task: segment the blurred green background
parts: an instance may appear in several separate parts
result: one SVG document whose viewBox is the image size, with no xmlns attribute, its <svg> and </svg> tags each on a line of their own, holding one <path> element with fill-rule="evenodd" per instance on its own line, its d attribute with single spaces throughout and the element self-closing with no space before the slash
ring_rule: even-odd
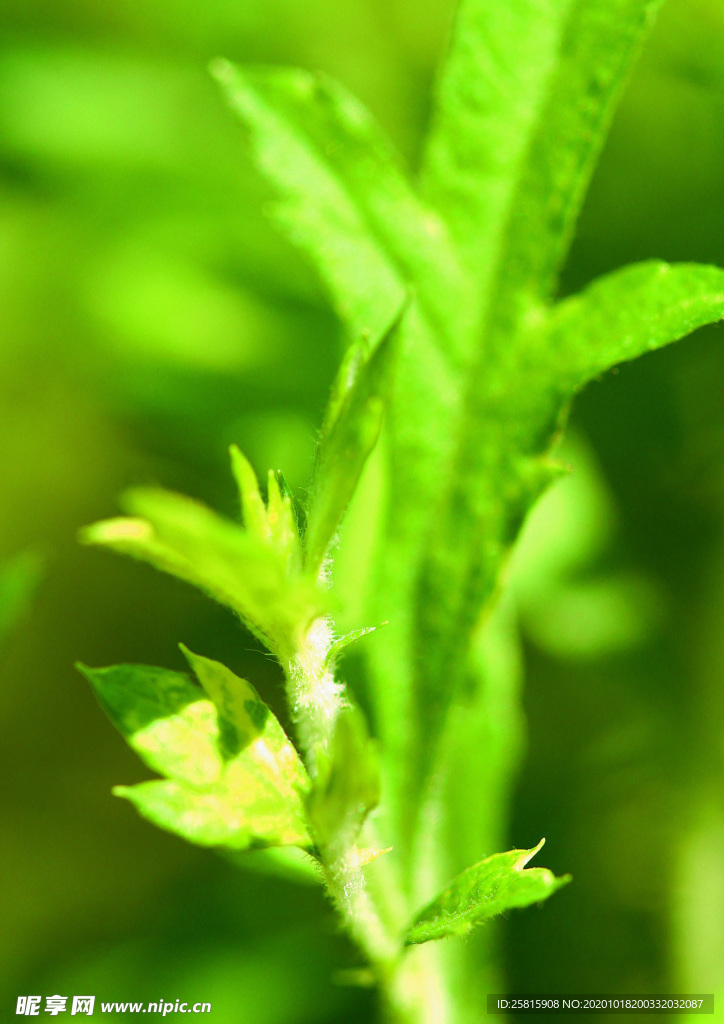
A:
<svg viewBox="0 0 724 1024">
<path fill-rule="evenodd" d="M 267 0 L 263 3 L 170 0 L 5 0 L 0 19 L 0 561 L 27 550 L 44 565 L 34 596 L 0 650 L 1 769 L 0 1000 L 10 1021 L 18 994 L 96 994 L 100 1000 L 209 1000 L 220 1023 L 293 1024 L 371 1019 L 371 996 L 329 980 L 355 960 L 320 892 L 246 872 L 151 828 L 108 791 L 148 776 L 101 713 L 72 662 L 137 661 L 181 668 L 178 640 L 250 677 L 280 711 L 275 668 L 225 612 L 170 578 L 76 544 L 77 527 L 113 513 L 116 494 L 130 483 L 157 482 L 198 496 L 231 514 L 234 504 L 225 446 L 237 440 L 259 468 L 281 465 L 292 486 L 303 488 L 314 437 L 340 350 L 340 333 L 313 272 L 265 221 L 266 190 L 251 168 L 242 134 L 205 71 L 211 57 L 323 68 L 366 100 L 413 168 L 427 116 L 432 78 L 454 14 L 453 0 Z M 716 325 L 677 346 L 615 371 L 588 388 L 575 406 L 569 457 L 576 471 L 534 514 L 514 575 L 526 640 L 528 737 L 509 833 L 511 845 L 528 846 L 547 835 L 546 864 L 576 881 L 544 908 L 510 915 L 502 935 L 510 991 L 724 991 L 724 328 Z M 724 10 L 720 0 L 669 0 L 627 91 L 588 200 L 563 284 L 567 292 L 623 262 L 651 257 L 724 263 Z"/>
</svg>

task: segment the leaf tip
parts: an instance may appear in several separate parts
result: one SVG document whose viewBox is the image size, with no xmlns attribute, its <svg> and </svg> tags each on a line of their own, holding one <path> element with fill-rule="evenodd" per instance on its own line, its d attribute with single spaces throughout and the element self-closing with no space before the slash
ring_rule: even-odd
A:
<svg viewBox="0 0 724 1024">
<path fill-rule="evenodd" d="M 199 667 L 205 661 L 202 657 L 189 649 L 184 643 L 179 642 L 178 647 L 192 671 L 196 674 Z"/>
<path fill-rule="evenodd" d="M 94 678 L 96 671 L 81 661 L 75 661 L 73 666 L 95 689 L 95 680 Z"/>
<path fill-rule="evenodd" d="M 544 846 L 546 840 L 543 837 L 534 848 L 527 850 L 520 851 L 520 855 L 515 865 L 516 870 L 522 870 Z"/>
<path fill-rule="evenodd" d="M 104 520 L 83 528 L 78 533 L 79 543 L 86 545 L 93 545 L 114 544 L 126 541 L 149 541 L 153 535 L 153 528 L 145 519 L 130 517 L 122 517 L 113 519 Z"/>
</svg>

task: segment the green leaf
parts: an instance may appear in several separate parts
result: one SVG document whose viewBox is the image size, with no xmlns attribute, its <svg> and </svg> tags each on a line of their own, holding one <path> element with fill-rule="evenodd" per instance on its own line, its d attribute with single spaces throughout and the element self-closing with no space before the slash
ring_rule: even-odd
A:
<svg viewBox="0 0 724 1024">
<path fill-rule="evenodd" d="M 304 790 L 308 783 L 307 775 L 296 751 L 277 719 L 248 682 L 238 677 L 221 663 L 195 654 L 181 644 L 182 650 L 197 678 L 217 709 L 220 727 L 221 754 L 225 759 L 232 758 L 245 749 L 276 774 L 278 787 L 292 793 Z"/>
<path fill-rule="evenodd" d="M 364 716 L 358 708 L 352 706 L 345 709 L 338 715 L 329 749 L 317 751 L 317 774 L 306 801 L 310 824 L 318 844 L 322 847 L 333 851 L 344 850 L 354 843 L 366 817 L 380 802 L 380 778 L 375 745 L 369 737 Z"/>
<path fill-rule="evenodd" d="M 284 846 L 245 851 L 238 853 L 224 849 L 219 851 L 230 863 L 241 869 L 275 877 L 306 886 L 318 886 L 322 884 L 323 879 L 318 862 L 306 851 L 294 846 Z"/>
<path fill-rule="evenodd" d="M 569 395 L 557 384 L 567 365 L 548 338 L 538 346 L 547 320 L 547 307 L 595 156 L 601 146 L 621 84 L 657 3 L 646 0 L 588 0 L 494 5 L 488 0 L 468 0 L 463 7 L 453 61 L 466 60 L 456 88 L 465 90 L 470 111 L 484 111 L 477 101 L 495 77 L 490 68 L 509 67 L 528 105 L 517 108 L 528 129 L 520 159 L 506 159 L 508 206 L 504 222 L 475 224 L 476 204 L 470 203 L 471 234 L 484 227 L 484 242 L 495 254 L 479 343 L 465 382 L 464 404 L 452 424 L 451 454 L 430 509 L 423 541 L 415 553 L 412 634 L 407 645 L 417 656 L 413 667 L 414 717 L 420 721 L 420 745 L 424 751 L 435 746 L 453 696 L 462 683 L 469 642 L 483 606 L 494 597 L 501 567 L 531 505 L 561 471 L 547 456 L 564 421 Z M 468 195 L 479 171 L 485 186 L 487 142 L 475 143 L 474 131 L 488 132 L 473 117 L 465 122 L 471 135 L 465 144 L 464 127 L 447 112 L 448 128 L 441 127 L 434 175 L 440 195 Z M 532 25 L 538 17 L 547 22 L 541 57 L 548 69 L 538 77 L 538 97 L 527 96 L 527 74 L 515 63 L 526 56 L 514 35 L 508 36 L 499 26 L 514 14 Z M 468 144 L 478 157 L 455 164 L 450 154 Z M 459 176 L 463 166 L 466 176 L 461 186 Z M 500 176 L 493 190 L 502 188 Z"/>
<path fill-rule="evenodd" d="M 592 173 L 630 69 L 652 25 L 663 0 L 578 0 L 560 5 L 554 0 L 553 5 L 568 9 L 556 63 L 541 102 L 534 133 L 528 144 L 526 161 L 520 173 L 500 265 L 503 303 L 510 302 L 515 288 L 535 299 L 552 297 Z"/>
<path fill-rule="evenodd" d="M 234 474 L 238 487 L 244 524 L 250 534 L 270 543 L 282 556 L 287 572 L 299 572 L 301 560 L 301 546 L 291 493 L 280 471 L 270 470 L 268 476 L 268 500 L 266 506 L 261 496 L 257 477 L 250 463 L 236 445 L 231 445 L 229 450 Z"/>
<path fill-rule="evenodd" d="M 112 793 L 130 801 L 142 816 L 153 824 L 199 846 L 210 847 L 223 846 L 233 850 L 255 849 L 271 846 L 296 845 L 306 849 L 311 846 L 301 810 L 292 804 L 280 799 L 274 789 L 261 775 L 248 771 L 236 771 L 226 784 L 202 789 L 173 781 L 149 781 L 129 787 L 115 786 Z"/>
<path fill-rule="evenodd" d="M 565 18 L 570 6 L 569 0 L 509 0 L 505 4 L 492 0 L 463 0 L 459 7 L 451 49 L 443 65 L 436 89 L 431 130 L 427 138 L 421 174 L 423 196 L 444 216 L 471 273 L 475 275 L 482 289 L 493 267 L 533 125 L 540 110 L 541 97 L 554 69 Z"/>
<path fill-rule="evenodd" d="M 363 627 L 351 631 L 335 640 L 328 649 L 325 661 L 325 665 L 329 667 L 333 665 L 342 653 L 349 645 L 389 624 L 388 622 L 382 622 L 377 626 Z"/>
<path fill-rule="evenodd" d="M 205 785 L 218 781 L 223 771 L 218 745 L 217 715 L 213 706 L 205 697 L 204 691 L 185 674 L 161 668 L 141 665 L 119 665 L 96 669 L 79 664 L 78 668 L 92 685 L 100 704 L 131 747 L 151 769 L 172 779 L 194 785 Z"/>
<path fill-rule="evenodd" d="M 321 433 L 313 474 L 305 540 L 305 567 L 312 574 L 316 574 L 325 557 L 356 488 L 364 466 L 378 440 L 395 367 L 400 337 L 400 326 L 406 309 L 403 309 L 370 354 L 357 358 L 353 367 L 345 360 L 336 389 L 337 395 L 331 404 Z"/>
<path fill-rule="evenodd" d="M 382 559 L 384 601 L 367 613 L 374 620 L 391 619 L 391 611 L 408 605 L 413 572 L 423 546 L 431 508 L 438 498 L 462 394 L 460 374 L 476 327 L 473 298 L 476 283 L 466 277 L 442 219 L 415 195 L 392 149 L 364 108 L 339 85 L 303 71 L 235 68 L 223 62 L 214 68 L 235 111 L 250 130 L 253 155 L 278 197 L 277 218 L 290 239 L 310 253 L 352 338 L 381 336 L 412 286 L 416 298 L 401 330 L 399 364 L 393 389 L 394 416 L 388 419 L 396 492 L 390 546 Z M 407 735 L 414 726 L 410 711 L 411 672 L 406 648 L 411 640 L 406 618 L 393 621 L 382 661 L 395 680 L 391 687 L 387 673 L 374 680 L 375 698 L 386 709 L 377 716 L 392 761 L 403 767 L 415 740 Z M 362 353 L 353 351 L 345 368 L 352 375 Z M 389 788 L 394 802 L 398 787 Z"/>
<path fill-rule="evenodd" d="M 205 690 L 184 674 L 149 666 L 121 665 L 103 669 L 79 668 L 91 683 L 104 709 L 127 741 L 147 765 L 167 778 L 113 790 L 115 794 L 129 799 L 146 819 L 201 846 L 221 846 L 234 850 L 289 845 L 310 849 L 311 842 L 304 820 L 303 800 L 310 783 L 299 757 L 273 714 L 262 702 L 252 687 L 220 664 L 184 650 Z M 205 697 L 205 691 L 213 695 L 213 702 Z"/>
<path fill-rule="evenodd" d="M 291 494 L 281 471 L 270 470 L 268 476 L 267 519 L 270 539 L 276 550 L 282 554 L 287 572 L 298 572 L 301 564 L 301 553 L 299 533 Z"/>
<path fill-rule="evenodd" d="M 491 856 L 460 873 L 440 895 L 420 912 L 407 933 L 406 944 L 411 945 L 455 935 L 465 935 L 476 925 L 513 908 L 520 908 L 544 900 L 570 881 L 570 876 L 556 877 L 547 869 L 539 868 L 525 869 L 525 866 L 544 844 L 543 840 L 531 850 L 516 850 Z"/>
<path fill-rule="evenodd" d="M 584 291 L 558 304 L 552 312 L 545 342 L 545 356 L 551 361 L 555 353 L 556 368 L 549 367 L 552 388 L 559 383 L 568 394 L 579 388 L 595 376 L 617 364 L 676 341 L 700 327 L 724 318 L 724 270 L 713 266 L 690 264 L 668 264 L 657 260 L 628 266 L 597 280 Z"/>
<path fill-rule="evenodd" d="M 560 429 L 572 395 L 590 379 L 615 364 L 670 343 L 724 315 L 724 270 L 692 264 L 671 265 L 653 261 L 624 268 L 595 282 L 582 293 L 558 304 L 542 320 L 541 326 L 517 333 L 514 344 L 519 353 L 501 368 L 490 367 L 489 386 L 482 384 L 471 417 L 445 519 L 436 524 L 418 591 L 419 608 L 418 631 L 431 639 L 432 655 L 426 652 L 418 671 L 417 691 L 423 724 L 427 719 L 432 735 L 451 694 L 440 691 L 439 679 L 452 676 L 459 661 L 460 637 L 474 628 L 474 610 L 492 593 L 500 563 L 534 500 L 560 472 L 560 466 L 544 457 Z"/>
<path fill-rule="evenodd" d="M 249 533 L 262 540 L 269 539 L 269 526 L 266 507 L 260 493 L 258 480 L 253 468 L 248 460 L 238 447 L 232 444 L 229 449 L 232 469 L 238 488 L 243 521 L 245 526 Z"/>
<path fill-rule="evenodd" d="M 323 76 L 296 69 L 242 68 L 220 60 L 211 69 L 225 91 L 229 104 L 250 130 L 254 157 L 277 193 L 276 217 L 290 238 L 309 253 L 328 287 L 337 310 L 355 336 L 368 329 L 374 336 L 382 333 L 404 298 L 407 279 L 422 284 L 426 313 L 446 333 L 448 297 L 458 295 L 463 287 L 458 261 L 441 220 L 421 203 L 401 170 L 399 158 L 364 106 L 340 85 Z"/>
<path fill-rule="evenodd" d="M 156 489 L 135 489 L 123 495 L 122 506 L 133 518 L 104 521 L 82 531 L 81 538 L 85 543 L 101 545 L 149 563 L 198 587 L 239 614 L 249 628 L 281 658 L 290 658 L 313 619 L 324 612 L 326 605 L 324 594 L 313 580 L 295 575 L 293 570 L 288 501 L 273 493 L 268 517 L 270 540 L 265 540 L 216 514 L 201 504 L 178 494 Z"/>
<path fill-rule="evenodd" d="M 423 195 L 444 215 L 471 271 L 476 274 L 484 296 L 495 272 L 507 293 L 502 306 L 508 305 L 513 286 L 537 297 L 550 294 L 627 71 L 661 0 L 512 0 L 504 4 L 491 0 L 462 0 L 452 47 L 438 84 L 432 130 L 429 137 L 422 172 Z M 500 299 L 499 289 L 492 289 L 491 297 Z"/>
</svg>

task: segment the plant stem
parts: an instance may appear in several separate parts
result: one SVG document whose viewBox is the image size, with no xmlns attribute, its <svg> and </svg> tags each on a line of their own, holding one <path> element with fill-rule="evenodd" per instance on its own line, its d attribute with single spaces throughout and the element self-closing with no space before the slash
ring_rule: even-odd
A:
<svg viewBox="0 0 724 1024">
<path fill-rule="evenodd" d="M 376 894 L 367 886 L 355 834 L 321 850 L 320 861 L 327 889 L 350 935 L 368 961 L 379 986 L 384 1019 L 390 1024 L 447 1024 L 451 1019 L 439 950 L 431 946 L 419 947 L 406 951 L 401 940 L 406 904 L 394 872 L 382 872 L 378 877 Z M 301 747 L 312 776 L 318 751 L 329 747 L 337 716 L 347 704 L 344 684 L 335 679 L 327 657 L 334 640 L 333 622 L 327 618 L 320 618 L 313 623 L 298 650 L 285 664 L 289 703 Z M 377 902 L 402 908 L 402 919 L 390 923 Z M 368 822 L 367 830 L 370 846 L 379 847 Z"/>
<path fill-rule="evenodd" d="M 335 680 L 333 669 L 328 662 L 328 653 L 334 641 L 333 623 L 327 618 L 318 618 L 312 625 L 299 649 L 286 665 L 289 703 L 304 756 L 312 777 L 318 752 L 329 747 L 337 716 L 347 704 L 344 684 Z M 386 967 L 399 957 L 400 943 L 386 924 L 366 886 L 355 835 L 320 851 L 322 867 L 327 888 L 350 933 L 373 967 Z"/>
<path fill-rule="evenodd" d="M 382 1017 L 386 1024 L 452 1024 L 452 1016 L 439 945 L 431 943 L 407 950 L 397 961 L 393 968 L 380 982 L 380 990 L 382 1001 Z"/>
<path fill-rule="evenodd" d="M 328 747 L 337 716 L 346 704 L 344 685 L 336 681 L 332 670 L 327 664 L 327 656 L 334 639 L 332 623 L 329 618 L 317 618 L 306 634 L 299 648 L 284 664 L 290 709 L 304 757 L 310 772 L 314 774 L 317 751 Z"/>
</svg>

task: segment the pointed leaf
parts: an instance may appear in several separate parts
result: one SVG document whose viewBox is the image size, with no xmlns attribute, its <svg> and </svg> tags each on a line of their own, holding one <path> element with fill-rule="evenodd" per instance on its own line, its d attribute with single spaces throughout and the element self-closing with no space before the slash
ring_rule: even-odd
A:
<svg viewBox="0 0 724 1024">
<path fill-rule="evenodd" d="M 391 609 L 408 605 L 415 564 L 426 541 L 428 523 L 453 442 L 450 435 L 457 420 L 463 385 L 459 374 L 478 326 L 471 292 L 476 284 L 465 276 L 442 219 L 416 197 L 399 169 L 393 152 L 368 113 L 338 85 L 301 71 L 233 68 L 225 63 L 215 68 L 233 107 L 250 130 L 254 157 L 278 195 L 277 216 L 288 236 L 310 254 L 327 285 L 336 308 L 352 336 L 382 334 L 411 284 L 416 298 L 404 325 L 394 392 L 395 416 L 389 423 L 397 496 L 390 527 L 391 541 L 384 558 L 384 603 L 369 613 L 373 619 L 388 619 Z M 377 693 L 386 710 L 378 719 L 385 744 L 397 747 L 391 759 L 402 767 L 415 743 L 401 736 L 414 725 L 409 714 L 410 670 L 397 650 L 392 657 L 380 656 L 386 668 L 394 664 L 395 687 L 382 678 Z M 399 633 L 394 643 L 411 650 L 411 637 Z M 356 357 L 347 365 L 353 377 Z"/>
<path fill-rule="evenodd" d="M 162 490 L 137 489 L 124 494 L 123 505 L 134 518 L 105 521 L 85 529 L 80 538 L 86 543 L 102 545 L 149 563 L 198 587 L 239 614 L 248 626 L 277 654 L 286 658 L 296 649 L 300 637 L 312 622 L 325 608 L 325 597 L 313 580 L 287 575 L 288 551 L 280 550 L 186 497 Z"/>
<path fill-rule="evenodd" d="M 229 451 L 231 459 L 233 473 L 237 483 L 244 525 L 248 532 L 265 541 L 269 535 L 269 528 L 267 516 L 267 511 L 260 493 L 257 476 L 248 460 L 236 445 L 231 445 Z"/>
<path fill-rule="evenodd" d="M 484 285 L 496 257 L 496 245 L 510 211 L 515 186 L 546 85 L 553 71 L 570 0 L 462 0 L 458 9 L 453 40 L 437 84 L 431 131 L 427 140 L 421 176 L 423 194 L 445 218 L 472 274 Z"/>
<path fill-rule="evenodd" d="M 398 157 L 366 109 L 337 82 L 299 69 L 239 68 L 225 61 L 216 61 L 211 69 L 226 92 L 230 105 L 249 128 L 257 163 L 278 192 L 277 217 L 293 241 L 310 253 L 332 295 L 337 309 L 356 335 L 364 329 L 379 334 L 401 303 L 407 279 L 421 284 L 428 315 L 444 326 L 448 318 L 443 308 L 463 287 L 456 259 L 441 220 L 420 202 L 400 169 Z"/>
<path fill-rule="evenodd" d="M 308 783 L 307 774 L 294 747 L 276 718 L 250 683 L 238 677 L 221 663 L 195 654 L 181 644 L 181 649 L 199 681 L 217 709 L 220 727 L 220 739 L 224 745 L 223 756 L 227 759 L 235 757 L 246 748 L 247 755 L 262 764 L 275 779 L 278 788 L 292 795 L 304 789 Z"/>
<path fill-rule="evenodd" d="M 656 260 L 629 266 L 597 280 L 583 292 L 558 304 L 552 312 L 542 357 L 556 363 L 556 369 L 549 368 L 553 386 L 561 384 L 567 392 L 578 388 L 597 375 L 617 364 L 676 341 L 700 327 L 724 318 L 724 270 L 711 266 L 692 264 L 668 264 Z"/>
<path fill-rule="evenodd" d="M 541 868 L 525 869 L 525 865 L 542 847 L 544 839 L 532 850 L 516 850 L 492 856 L 467 869 L 457 876 L 435 900 L 422 910 L 408 931 L 405 941 L 409 946 L 453 935 L 464 935 L 476 925 L 510 909 L 524 907 L 543 900 L 570 881 L 570 875 L 557 878 L 548 870 Z"/>
<path fill-rule="evenodd" d="M 325 664 L 328 667 L 334 664 L 338 657 L 347 646 L 389 624 L 387 621 L 376 626 L 364 627 L 351 631 L 333 642 L 327 653 Z"/>
<path fill-rule="evenodd" d="M 222 765 L 217 746 L 217 727 L 215 709 L 205 698 L 203 690 L 185 674 L 145 665 L 119 665 L 96 669 L 79 664 L 78 668 L 91 684 L 102 707 L 132 748 L 152 770 L 176 780 L 201 785 L 213 782 L 221 776 Z"/>
<path fill-rule="evenodd" d="M 603 141 L 625 75 L 659 0 L 514 0 L 511 5 L 492 4 L 491 0 L 468 0 L 463 10 L 491 18 L 491 25 L 515 12 L 526 19 L 548 18 L 556 33 L 544 32 L 544 46 L 552 42 L 548 71 L 539 80 L 540 90 L 521 161 L 509 165 L 513 180 L 503 233 L 485 237 L 496 253 L 489 290 L 478 352 L 466 381 L 464 406 L 454 421 L 450 449 L 454 453 L 430 508 L 426 536 L 409 571 L 416 577 L 415 624 L 407 648 L 417 654 L 413 683 L 417 714 L 422 720 L 422 748 L 428 750 L 436 743 L 457 687 L 462 684 L 466 652 L 482 606 L 494 596 L 502 563 L 531 505 L 559 471 L 546 457 L 561 423 L 567 397 L 558 386 L 553 350 L 537 351 L 538 325 L 546 324 L 546 309 L 595 158 Z M 497 37 L 492 29 L 490 59 L 516 62 L 518 39 Z M 487 51 L 482 19 L 467 45 Z M 471 79 L 465 86 L 472 96 L 484 86 Z M 469 69 L 474 74 L 475 53 L 468 53 Z M 426 752 L 418 764 L 431 763 Z M 485 73 L 487 57 L 483 56 L 480 66 Z"/>
<path fill-rule="evenodd" d="M 566 250 L 595 161 L 602 144 L 627 71 L 661 0 L 511 0 L 503 5 L 493 0 L 462 0 L 452 47 L 438 86 L 432 130 L 423 163 L 422 178 L 424 194 L 446 218 L 471 270 L 476 273 L 485 295 L 491 274 L 499 273 L 501 282 L 490 294 L 500 302 L 500 286 L 538 296 L 549 294 Z M 511 302 L 508 294 L 502 301 L 503 309 Z"/>
<path fill-rule="evenodd" d="M 298 527 L 295 516 L 291 494 L 281 472 L 270 470 L 268 476 L 268 488 L 267 517 L 270 539 L 274 546 L 282 555 L 287 572 L 299 570 L 301 557 Z"/>
<path fill-rule="evenodd" d="M 653 22 L 662 0 L 574 0 L 566 5 L 568 14 L 554 71 L 551 75 L 518 185 L 505 245 L 501 254 L 501 282 L 506 285 L 499 298 L 506 303 L 513 288 L 537 298 L 552 295 L 590 179 L 632 64 Z"/>
<path fill-rule="evenodd" d="M 402 311 L 369 356 L 357 366 L 353 380 L 349 382 L 343 401 L 332 406 L 333 416 L 328 416 L 320 439 L 313 476 L 305 540 L 305 568 L 314 575 L 322 563 L 355 490 L 365 464 L 379 437 L 387 398 L 390 391 L 399 342 Z M 345 365 L 342 371 L 346 381 L 349 368 Z"/>
<path fill-rule="evenodd" d="M 310 782 L 297 754 L 273 714 L 260 700 L 253 688 L 219 663 L 185 652 L 213 702 L 206 698 L 203 690 L 183 674 L 149 666 L 123 665 L 102 669 L 79 668 L 92 684 L 100 702 L 133 749 L 152 768 L 168 778 L 129 787 L 116 787 L 114 792 L 130 800 L 144 817 L 200 846 L 223 846 L 234 850 L 290 844 L 308 848 L 312 845 L 304 821 L 303 799 Z"/>
</svg>

